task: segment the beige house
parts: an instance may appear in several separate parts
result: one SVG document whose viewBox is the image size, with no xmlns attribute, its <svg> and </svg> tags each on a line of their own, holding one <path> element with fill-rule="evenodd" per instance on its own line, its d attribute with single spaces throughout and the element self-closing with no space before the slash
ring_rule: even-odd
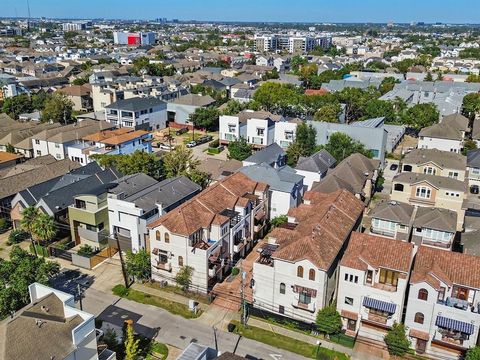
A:
<svg viewBox="0 0 480 360">
<path fill-rule="evenodd" d="M 442 177 L 428 174 L 404 172 L 394 177 L 391 195 L 391 200 L 422 207 L 434 207 L 451 210 L 456 212 L 458 216 L 457 225 L 457 230 L 462 231 L 465 210 L 461 207 L 466 196 L 466 182 L 447 177 Z"/>
<path fill-rule="evenodd" d="M 93 109 L 93 103 L 91 94 L 92 88 L 90 84 L 86 84 L 82 85 L 73 85 L 57 90 L 66 96 L 73 104 L 73 109 L 76 111 L 89 111 Z"/>
<path fill-rule="evenodd" d="M 466 157 L 458 153 L 443 151 L 436 149 L 416 149 L 406 155 L 402 162 L 402 172 L 411 172 L 421 174 L 426 174 L 451 178 L 463 181 L 465 180 L 467 161 Z"/>
</svg>

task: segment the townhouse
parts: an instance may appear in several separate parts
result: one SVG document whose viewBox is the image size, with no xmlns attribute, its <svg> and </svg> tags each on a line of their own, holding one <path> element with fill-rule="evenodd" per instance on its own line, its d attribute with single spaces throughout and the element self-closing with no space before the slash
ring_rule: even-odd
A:
<svg viewBox="0 0 480 360">
<path fill-rule="evenodd" d="M 154 97 L 135 97 L 130 99 L 118 100 L 110 104 L 105 106 L 105 115 L 106 121 L 116 127 L 123 127 L 132 128 L 136 130 L 158 130 L 166 128 L 167 120 L 167 103 Z"/>
<path fill-rule="evenodd" d="M 383 343 L 383 338 L 394 323 L 402 321 L 403 309 L 410 271 L 414 255 L 414 244 L 362 233 L 354 232 L 339 266 L 337 308 L 342 317 L 343 328 L 348 335 L 375 341 Z"/>
<path fill-rule="evenodd" d="M 368 202 L 373 194 L 378 176 L 378 171 L 380 164 L 379 160 L 370 159 L 360 153 L 356 153 L 351 155 L 339 163 L 335 168 L 330 170 L 325 177 L 318 182 L 314 182 L 311 189 L 313 191 L 327 193 L 335 192 L 340 189 L 345 189 L 347 190 L 363 201 Z"/>
<path fill-rule="evenodd" d="M 404 172 L 397 175 L 393 178 L 393 184 L 390 197 L 392 201 L 397 201 L 420 207 L 432 207 L 455 211 L 457 214 L 457 230 L 462 232 L 465 212 L 463 203 L 465 198 L 466 184 L 465 182 L 453 178 L 437 176 L 423 173 L 416 173 Z"/>
<path fill-rule="evenodd" d="M 80 140 L 73 144 L 67 147 L 67 154 L 70 159 L 82 164 L 86 164 L 91 162 L 90 156 L 95 155 L 126 155 L 134 153 L 136 151 L 151 153 L 152 151 L 151 143 L 153 135 L 143 130 L 134 130 L 130 128 L 118 128 L 120 129 L 102 131 L 85 136 Z"/>
<path fill-rule="evenodd" d="M 410 153 L 406 154 L 402 160 L 401 172 L 410 172 L 422 174 L 426 174 L 450 178 L 464 181 L 466 172 L 467 158 L 459 153 L 443 151 L 436 149 L 425 149 L 419 148 L 411 151 Z"/>
<path fill-rule="evenodd" d="M 296 133 L 297 126 L 301 123 L 303 123 L 303 121 L 299 119 L 293 119 L 288 121 L 280 121 L 275 123 L 274 130 L 274 141 L 283 148 L 286 149 L 290 144 L 294 142 Z"/>
<path fill-rule="evenodd" d="M 170 127 L 193 127 L 193 124 L 190 120 L 190 115 L 194 113 L 197 109 L 202 108 L 206 108 L 213 105 L 215 103 L 215 99 L 208 95 L 196 94 L 185 94 L 187 95 L 181 96 L 167 104 L 167 119 Z"/>
<path fill-rule="evenodd" d="M 85 120 L 78 123 L 47 129 L 40 132 L 31 137 L 32 139 L 33 151 L 34 157 L 49 155 L 53 156 L 58 160 L 68 158 L 68 147 L 87 135 L 93 134 L 103 130 L 107 130 L 113 128 L 114 126 L 104 121 Z"/>
<path fill-rule="evenodd" d="M 174 279 L 179 270 L 184 266 L 189 266 L 193 268 L 192 281 L 192 288 L 203 293 L 208 293 L 213 287 L 217 281 L 221 281 L 229 269 L 252 248 L 257 239 L 263 237 L 266 226 L 268 210 L 268 185 L 251 180 L 245 175 L 238 172 L 212 185 L 190 200 L 168 213 L 149 225 L 150 233 L 150 243 L 152 270 L 152 278 L 157 281 L 165 281 L 169 283 L 175 283 Z"/>
<path fill-rule="evenodd" d="M 148 239 L 148 226 L 162 216 L 191 198 L 201 191 L 201 187 L 187 178 L 182 176 L 164 180 L 159 182 L 143 173 L 133 174 L 117 180 L 110 188 L 107 195 L 109 231 L 111 238 L 111 246 L 116 248 L 118 241 L 122 250 L 137 252 L 142 249 L 149 249 L 150 243 Z"/>
<path fill-rule="evenodd" d="M 275 123 L 285 119 L 279 115 L 274 115 L 265 111 L 256 111 L 246 110 L 234 116 L 224 115 L 220 116 L 219 121 L 219 139 L 221 144 L 227 144 L 231 141 L 235 141 L 242 137 L 246 139 L 248 143 L 252 145 L 257 149 L 270 145 L 274 142 L 275 128 Z"/>
<path fill-rule="evenodd" d="M 93 101 L 91 95 L 91 84 L 85 84 L 83 85 L 73 85 L 59 89 L 58 92 L 63 94 L 72 102 L 73 106 L 73 110 L 78 111 L 88 111 L 93 110 Z"/>
<path fill-rule="evenodd" d="M 307 188 L 307 190 L 311 190 L 314 182 L 318 182 L 325 177 L 330 169 L 333 169 L 336 164 L 336 160 L 327 150 L 323 149 L 307 157 L 300 157 L 295 168 L 295 172 L 300 175 L 304 177 L 304 184 Z"/>
<path fill-rule="evenodd" d="M 98 334 L 95 327 L 95 316 L 76 308 L 74 296 L 35 282 L 28 286 L 30 303 L 15 313 L 9 318 L 0 323 L 0 357 L 5 360 L 10 360 L 34 358 L 43 359 L 112 360 L 116 359 L 116 353 L 103 346 L 97 344 Z"/>
<path fill-rule="evenodd" d="M 432 358 L 451 359 L 457 359 L 465 354 L 466 349 L 477 345 L 480 325 L 480 279 L 478 271 L 480 264 L 480 257 L 436 249 L 420 245 L 416 255 L 409 286 L 408 304 L 405 319 L 405 324 L 409 330 L 409 336 L 417 354 L 424 354 Z"/>
<path fill-rule="evenodd" d="M 414 213 L 415 207 L 411 205 L 394 201 L 387 201 L 383 200 L 377 204 L 368 214 L 371 220 L 371 224 L 369 229 L 367 230 L 372 234 L 378 235 L 408 242 L 410 241 L 412 222 L 412 218 Z"/>
<path fill-rule="evenodd" d="M 461 114 L 453 114 L 452 115 L 444 116 L 441 122 L 437 124 L 424 128 L 420 131 L 419 136 L 418 148 L 425 149 L 435 149 L 452 152 L 459 153 L 462 151 L 466 133 L 469 131 L 469 120 Z"/>
<path fill-rule="evenodd" d="M 288 213 L 288 223 L 284 226 L 278 227 L 268 234 L 268 242 L 259 251 L 259 256 L 253 265 L 253 306 L 264 311 L 291 318 L 302 322 L 313 323 L 319 310 L 332 303 L 337 297 L 336 287 L 337 283 L 338 264 L 348 243 L 351 233 L 360 226 L 364 207 L 363 203 L 352 194 L 345 190 L 339 190 L 330 194 L 311 192 L 305 193 L 304 202 L 299 207 L 290 209 Z"/>
<path fill-rule="evenodd" d="M 470 187 L 470 191 L 472 191 L 472 186 L 480 187 L 480 150 L 472 150 L 467 153 L 467 175 L 468 183 Z"/>
</svg>

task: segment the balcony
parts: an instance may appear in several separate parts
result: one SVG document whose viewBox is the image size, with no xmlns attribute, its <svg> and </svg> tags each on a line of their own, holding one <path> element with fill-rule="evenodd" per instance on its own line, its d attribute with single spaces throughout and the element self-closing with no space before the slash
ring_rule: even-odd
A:
<svg viewBox="0 0 480 360">
<path fill-rule="evenodd" d="M 164 271 L 171 272 L 172 268 L 171 263 L 166 262 L 168 263 L 157 262 L 157 264 L 155 266 L 156 269 Z"/>
<path fill-rule="evenodd" d="M 236 241 L 234 245 L 234 252 L 237 253 L 241 251 L 245 246 L 245 241 L 243 240 L 241 241 L 236 242 L 238 241 Z"/>
<path fill-rule="evenodd" d="M 316 311 L 316 307 L 315 302 L 311 302 L 308 304 L 303 303 L 299 301 L 297 302 L 292 303 L 292 305 L 294 308 L 303 310 L 314 313 Z"/>
<path fill-rule="evenodd" d="M 380 228 L 377 228 L 372 226 L 370 229 L 370 232 L 374 234 L 386 237 L 395 238 L 396 236 L 396 231 L 389 230 Z"/>
<path fill-rule="evenodd" d="M 438 301 L 438 305 L 439 304 L 449 307 L 452 307 L 460 310 L 474 312 L 472 313 L 480 314 L 480 303 L 477 302 L 477 306 L 474 306 L 471 304 L 466 300 L 464 300 L 452 297 L 447 297 L 446 300 L 442 301 Z"/>
<path fill-rule="evenodd" d="M 437 343 L 437 344 L 449 347 L 457 347 L 464 348 L 464 342 L 468 342 L 468 335 L 457 331 L 452 331 L 448 329 L 444 329 L 439 327 L 435 334 L 433 340 L 432 338 L 432 343 Z"/>
<path fill-rule="evenodd" d="M 452 245 L 452 243 L 451 241 L 447 242 L 444 242 L 426 238 L 422 238 L 422 245 L 431 246 L 444 249 L 451 249 Z"/>
<path fill-rule="evenodd" d="M 89 230 L 85 228 L 81 227 L 78 227 L 78 234 L 80 238 L 90 241 L 98 243 L 103 243 L 107 241 L 108 241 L 108 234 L 106 230 L 96 231 Z"/>
<path fill-rule="evenodd" d="M 375 283 L 371 286 L 374 288 L 379 289 L 385 291 L 392 292 L 396 292 L 397 290 L 397 286 L 386 284 L 379 283 Z"/>
</svg>

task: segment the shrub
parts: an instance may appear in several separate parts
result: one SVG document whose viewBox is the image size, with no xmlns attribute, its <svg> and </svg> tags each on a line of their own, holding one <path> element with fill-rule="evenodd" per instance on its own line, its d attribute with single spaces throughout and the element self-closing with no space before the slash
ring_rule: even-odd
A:
<svg viewBox="0 0 480 360">
<path fill-rule="evenodd" d="M 9 227 L 9 225 L 6 219 L 2 218 L 0 218 L 0 233 L 2 233 L 6 231 Z"/>
<path fill-rule="evenodd" d="M 235 268 L 232 268 L 231 274 L 234 276 L 238 275 L 240 271 L 238 268 L 234 267 Z"/>
<path fill-rule="evenodd" d="M 218 148 L 220 146 L 219 139 L 216 139 L 212 141 L 209 144 L 209 148 Z"/>
<path fill-rule="evenodd" d="M 90 245 L 86 244 L 85 244 L 81 246 L 77 252 L 78 255 L 86 257 L 90 257 L 94 254 L 94 250 Z"/>
<path fill-rule="evenodd" d="M 125 297 L 128 295 L 129 291 L 124 285 L 120 285 L 120 284 L 113 287 L 112 292 L 117 296 L 121 297 Z"/>
<path fill-rule="evenodd" d="M 9 245 L 13 244 L 17 244 L 28 238 L 29 234 L 26 232 L 20 229 L 15 229 L 11 231 L 8 237 L 8 241 L 7 241 Z"/>
</svg>

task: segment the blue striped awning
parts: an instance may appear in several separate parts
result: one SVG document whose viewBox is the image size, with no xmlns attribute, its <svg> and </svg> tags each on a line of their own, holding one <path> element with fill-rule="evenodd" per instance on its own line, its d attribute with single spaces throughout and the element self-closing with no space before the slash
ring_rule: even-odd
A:
<svg viewBox="0 0 480 360">
<path fill-rule="evenodd" d="M 394 314 L 396 309 L 396 304 L 386 302 L 368 297 L 365 297 L 363 301 L 363 306 L 392 314 Z"/>
<path fill-rule="evenodd" d="M 461 332 L 470 335 L 474 333 L 474 327 L 472 324 L 448 318 L 447 317 L 437 316 L 436 321 L 436 325 L 443 328 Z"/>
</svg>

